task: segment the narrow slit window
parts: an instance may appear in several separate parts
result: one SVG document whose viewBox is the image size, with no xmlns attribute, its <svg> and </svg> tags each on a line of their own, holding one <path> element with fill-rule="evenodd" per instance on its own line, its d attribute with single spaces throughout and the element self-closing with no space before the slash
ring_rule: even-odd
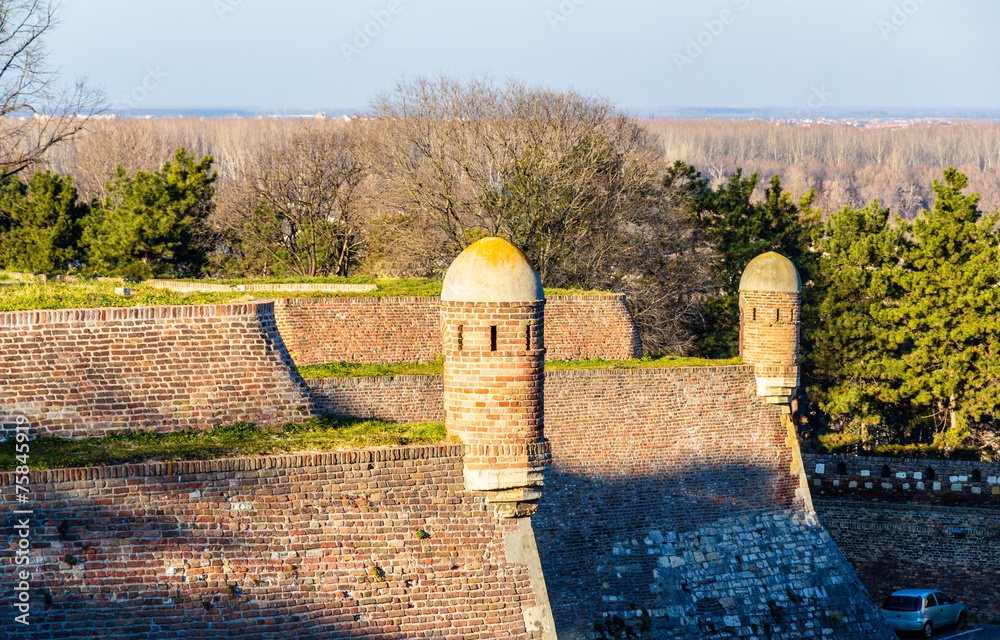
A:
<svg viewBox="0 0 1000 640">
<path fill-rule="evenodd" d="M 497 351 L 497 326 L 490 326 L 491 334 L 491 351 Z"/>
<path fill-rule="evenodd" d="M 756 310 L 757 312 L 756 308 L 753 308 L 752 311 L 752 320 L 755 321 L 756 321 Z"/>
<path fill-rule="evenodd" d="M 463 351 L 463 339 L 464 325 L 458 325 L 457 342 L 457 347 L 458 351 Z"/>
<path fill-rule="evenodd" d="M 775 318 L 776 322 L 780 322 L 781 320 L 781 311 L 780 309 L 776 309 L 776 316 Z"/>
<path fill-rule="evenodd" d="M 527 325 L 525 329 L 525 346 L 526 350 L 531 350 L 531 326 Z"/>
</svg>

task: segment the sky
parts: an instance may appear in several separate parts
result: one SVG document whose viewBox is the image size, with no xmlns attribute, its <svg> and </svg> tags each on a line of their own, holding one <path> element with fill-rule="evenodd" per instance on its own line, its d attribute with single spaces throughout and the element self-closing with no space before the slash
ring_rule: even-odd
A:
<svg viewBox="0 0 1000 640">
<path fill-rule="evenodd" d="M 512 77 L 560 89 L 569 88 L 607 98 L 620 107 L 639 113 L 657 107 L 791 108 L 820 115 L 825 107 L 1000 109 L 1000 39 L 994 36 L 1000 20 L 1000 3 L 995 0 L 601 0 L 61 0 L 60 23 L 46 38 L 48 61 L 67 78 L 83 76 L 106 92 L 111 109 L 150 109 L 237 108 L 281 112 L 342 109 L 364 111 L 375 94 L 391 89 L 398 79 L 438 75 Z"/>
</svg>

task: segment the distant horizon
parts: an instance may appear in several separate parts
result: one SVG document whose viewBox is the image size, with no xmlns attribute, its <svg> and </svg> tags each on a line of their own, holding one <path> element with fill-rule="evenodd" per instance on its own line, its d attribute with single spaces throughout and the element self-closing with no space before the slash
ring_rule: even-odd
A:
<svg viewBox="0 0 1000 640">
<path fill-rule="evenodd" d="M 638 119 L 792 119 L 831 120 L 856 119 L 895 119 L 908 120 L 931 119 L 969 120 L 1000 120 L 1000 108 L 935 107 L 832 107 L 819 114 L 804 114 L 798 109 L 778 106 L 754 107 L 655 106 L 651 107 L 619 107 L 618 110 Z M 271 109 L 243 106 L 207 107 L 182 108 L 152 107 L 141 109 L 107 109 L 102 116 L 143 117 L 199 116 L 204 117 L 313 117 L 321 114 L 326 117 L 333 118 L 345 116 L 370 116 L 370 108 L 338 107 L 324 107 L 293 109 Z"/>
</svg>

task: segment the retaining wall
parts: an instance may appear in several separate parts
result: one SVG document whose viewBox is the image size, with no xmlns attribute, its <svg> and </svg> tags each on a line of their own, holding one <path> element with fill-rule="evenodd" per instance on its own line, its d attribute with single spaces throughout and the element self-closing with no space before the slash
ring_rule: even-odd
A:
<svg viewBox="0 0 1000 640">
<path fill-rule="evenodd" d="M 483 499 L 464 490 L 459 446 L 439 446 L 33 472 L 30 484 L 32 593 L 29 627 L 14 624 L 15 533 L 6 527 L 0 559 L 0 606 L 8 616 L 0 628 L 17 632 L 17 638 L 126 638 L 130 640 L 320 638 L 543 638 L 530 565 L 516 547 L 528 539 L 523 522 L 495 518 Z M 4 492 L 12 490 L 13 474 L 0 474 Z"/>
<path fill-rule="evenodd" d="M 973 613 L 986 618 L 1000 618 L 1000 591 L 995 580 L 1000 573 L 1000 464 L 994 463 L 823 455 L 803 455 L 817 514 L 878 602 L 897 589 L 917 587 L 938 588 L 960 599 Z"/>
<path fill-rule="evenodd" d="M 300 365 L 342 361 L 372 364 L 403 362 L 434 362 L 442 352 L 440 328 L 440 302 L 438 297 L 405 297 L 391 298 L 341 297 L 330 298 L 280 299 L 276 301 L 276 315 L 283 338 L 296 363 Z M 545 343 L 547 360 L 578 359 L 584 358 L 623 359 L 642 356 L 641 342 L 622 294 L 606 295 L 553 296 L 545 304 Z"/>
<path fill-rule="evenodd" d="M 752 366 L 709 368 L 559 371 L 546 375 L 545 432 L 552 449 L 552 463 L 533 522 L 559 640 L 590 638 L 593 624 L 616 614 L 637 629 L 648 611 L 648 638 L 733 638 L 894 638 L 846 560 L 797 496 L 800 480 L 794 465 L 796 447 L 778 410 L 757 397 Z"/>
<path fill-rule="evenodd" d="M 210 305 L 141 307 L 0 312 L 0 412 L 25 415 L 38 435 L 81 437 L 128 429 L 170 430 L 216 426 L 244 420 L 262 424 L 277 424 L 309 416 L 313 412 L 311 397 L 283 345 L 276 325 L 271 301 Z"/>
</svg>

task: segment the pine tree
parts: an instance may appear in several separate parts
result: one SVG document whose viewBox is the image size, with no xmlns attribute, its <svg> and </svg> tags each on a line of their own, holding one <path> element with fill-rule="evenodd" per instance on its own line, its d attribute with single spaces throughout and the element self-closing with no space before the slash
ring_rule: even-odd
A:
<svg viewBox="0 0 1000 640">
<path fill-rule="evenodd" d="M 77 203 L 77 196 L 71 177 L 39 170 L 24 184 L 15 174 L 3 179 L 0 190 L 0 263 L 7 269 L 32 272 L 51 273 L 65 272 L 74 266 L 77 255 L 76 245 L 79 237 L 79 221 L 87 210 Z"/>
<path fill-rule="evenodd" d="M 889 348 L 900 352 L 900 357 L 885 360 L 886 377 L 899 379 L 898 387 L 884 389 L 884 397 L 889 401 L 908 402 L 920 411 L 919 418 L 932 421 L 938 432 L 937 441 L 946 448 L 958 447 L 968 436 L 970 427 L 983 420 L 993 420 L 1000 405 L 1000 280 L 997 224 L 1000 214 L 983 215 L 978 208 L 979 194 L 961 195 L 968 185 L 967 176 L 948 168 L 943 183 L 934 182 L 936 200 L 933 209 L 911 224 L 898 219 L 901 232 L 912 235 L 915 241 L 905 253 L 905 261 L 897 280 L 902 293 L 898 305 L 886 307 L 874 316 L 887 327 L 885 335 Z"/>
<path fill-rule="evenodd" d="M 179 147 L 172 162 L 168 162 L 157 172 L 138 172 L 132 178 L 119 166 L 116 178 L 108 184 L 109 198 L 94 207 L 84 224 L 83 241 L 87 248 L 87 270 L 92 273 L 144 278 L 156 276 L 184 277 L 198 274 L 206 262 L 206 246 L 203 240 L 207 232 L 206 219 L 210 211 L 216 176 L 211 170 L 212 158 L 208 155 L 196 161 L 194 155 Z"/>
</svg>

